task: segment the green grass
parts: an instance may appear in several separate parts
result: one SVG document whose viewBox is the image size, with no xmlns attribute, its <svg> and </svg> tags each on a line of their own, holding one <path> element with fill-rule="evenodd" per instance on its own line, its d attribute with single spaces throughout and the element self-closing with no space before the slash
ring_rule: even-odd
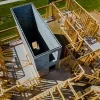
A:
<svg viewBox="0 0 100 100">
<path fill-rule="evenodd" d="M 54 4 L 59 8 L 64 7 L 66 2 L 67 1 L 61 1 Z"/>
<path fill-rule="evenodd" d="M 10 8 L 20 5 L 27 3 L 33 2 L 32 3 L 37 7 L 41 7 L 39 6 L 47 5 L 48 4 L 48 0 L 23 0 L 21 1 L 20 1 L 8 4 L 2 5 L 0 5 L 0 30 L 2 30 L 15 26 L 15 23 L 13 19 L 12 15 L 10 11 Z M 75 0 L 79 2 L 78 3 L 84 7 L 87 11 L 91 11 L 96 9 L 99 10 L 100 10 L 100 0 Z M 4 35 L 0 34 L 0 38 L 3 38 L 3 36 L 8 36 L 8 34 L 11 35 L 16 33 L 14 32 L 6 32 Z M 63 2 L 59 3 L 61 4 L 57 4 L 57 7 L 59 7 L 63 6 Z M 45 10 L 40 12 L 43 12 L 41 13 L 45 12 Z"/>
<path fill-rule="evenodd" d="M 100 12 L 100 0 L 76 0 L 79 4 L 83 6 L 87 11 L 99 10 Z"/>
<path fill-rule="evenodd" d="M 0 34 L 0 41 L 1 41 L 5 38 L 15 35 L 17 35 L 16 32 L 16 30 L 14 29 L 11 30 L 3 32 L 3 34 Z"/>
<path fill-rule="evenodd" d="M 48 0 L 25 0 L 27 1 L 24 0 L 22 1 L 20 1 L 8 4 L 2 5 L 0 5 L 0 30 L 2 30 L 15 26 L 15 23 L 11 13 L 10 8 L 20 5 L 27 3 L 33 2 L 32 3 L 37 7 L 41 7 L 39 6 L 47 5 L 48 4 Z M 1 32 L 0 36 L 0 40 L 1 40 L 6 37 L 13 36 L 11 35 L 16 34 L 15 30 L 9 30 L 11 31 L 7 31 L 2 34 Z"/>
<path fill-rule="evenodd" d="M 20 1 L 8 4 L 2 5 L 0 5 L 0 30 L 7 29 L 7 28 L 15 26 L 15 23 L 13 19 L 12 15 L 10 11 L 10 8 L 20 5 L 27 3 L 33 2 L 32 3 L 37 7 L 38 7 L 48 4 L 48 0 L 28 0 L 24 1 Z"/>
</svg>

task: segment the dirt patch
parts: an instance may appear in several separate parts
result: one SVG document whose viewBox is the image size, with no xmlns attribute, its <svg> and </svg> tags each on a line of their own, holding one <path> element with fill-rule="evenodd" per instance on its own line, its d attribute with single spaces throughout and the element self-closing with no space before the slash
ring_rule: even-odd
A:
<svg viewBox="0 0 100 100">
<path fill-rule="evenodd" d="M 99 25 L 99 29 L 97 33 L 100 37 L 100 12 L 97 11 L 93 11 L 89 13 L 95 18 Z"/>
<path fill-rule="evenodd" d="M 96 19 L 99 24 L 100 24 L 100 12 L 94 11 L 89 13 Z"/>
</svg>

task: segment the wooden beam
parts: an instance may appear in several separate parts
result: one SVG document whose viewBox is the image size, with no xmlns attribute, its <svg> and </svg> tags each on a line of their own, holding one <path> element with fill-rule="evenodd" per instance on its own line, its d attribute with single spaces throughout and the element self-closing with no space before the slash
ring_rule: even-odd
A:
<svg viewBox="0 0 100 100">
<path fill-rule="evenodd" d="M 52 98 L 52 100 L 56 100 L 55 99 L 51 91 L 49 89 L 50 94 Z"/>
<path fill-rule="evenodd" d="M 63 95 L 58 86 L 57 85 L 57 89 L 60 94 L 62 98 L 62 100 L 66 100 L 65 99 Z"/>
</svg>

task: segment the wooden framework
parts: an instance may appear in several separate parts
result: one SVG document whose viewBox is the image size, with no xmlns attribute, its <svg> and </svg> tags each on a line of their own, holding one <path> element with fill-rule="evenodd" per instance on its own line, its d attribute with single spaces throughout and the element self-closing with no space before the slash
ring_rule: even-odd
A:
<svg viewBox="0 0 100 100">
<path fill-rule="evenodd" d="M 65 57 L 65 58 L 60 60 L 58 66 L 58 70 L 60 67 L 64 67 L 62 68 L 66 71 L 67 70 L 72 72 L 74 77 L 77 77 L 75 76 L 80 75 L 79 79 L 78 77 L 77 80 L 81 79 L 84 75 L 85 72 L 84 71 L 80 64 L 75 60 L 73 56 L 69 55 L 71 56 Z"/>
<path fill-rule="evenodd" d="M 63 100 L 69 99 L 74 100 L 85 100 L 83 99 L 90 100 L 98 100 L 100 99 L 99 95 L 100 91 L 100 89 L 95 89 L 100 87 L 100 48 L 95 50 L 93 49 L 91 45 L 100 42 L 99 29 L 99 25 L 93 17 L 85 10 L 74 0 L 58 0 L 58 1 L 51 3 L 53 4 L 48 5 L 38 8 L 38 10 L 42 15 L 42 16 L 47 23 L 54 21 L 57 21 L 61 30 L 61 34 L 63 34 L 69 42 L 69 44 L 65 46 L 64 58 L 59 61 L 58 66 L 58 70 L 62 67 L 65 71 L 68 70 L 72 71 L 74 78 L 70 78 L 65 80 L 65 81 L 58 83 L 58 84 L 54 82 L 54 85 L 51 81 L 51 86 L 49 87 L 46 85 L 50 84 L 50 81 L 45 80 L 45 85 L 43 84 L 44 80 L 39 77 L 37 78 L 30 79 L 25 82 L 22 84 L 18 81 L 15 83 L 13 79 L 8 79 L 0 78 L 0 100 L 10 100 L 14 94 L 10 92 L 12 91 L 17 92 L 23 94 L 21 95 L 25 95 L 25 92 L 31 90 L 35 90 L 31 92 L 36 92 L 35 88 L 40 87 L 45 88 L 47 88 L 43 90 L 39 88 L 39 92 L 31 96 L 29 96 L 28 100 L 44 100 L 48 98 L 51 100 L 56 100 L 54 99 Z M 6 54 L 11 55 L 12 50 L 11 52 L 10 50 L 5 51 L 6 46 L 13 41 L 17 40 L 17 42 L 20 37 L 16 27 L 13 27 L 2 31 L 0 31 L 0 34 L 4 34 L 4 32 L 8 32 L 9 31 L 14 30 L 16 34 L 9 37 L 5 37 L 0 40 L 0 75 L 2 72 L 4 77 L 8 75 L 6 65 L 7 58 L 3 55 Z M 11 85 L 12 84 L 14 85 L 8 88 L 9 81 Z M 62 7 L 58 7 L 60 3 L 62 3 Z M 31 62 L 29 63 L 21 67 L 27 67 L 25 66 L 31 63 Z M 96 84 L 97 87 L 93 88 Z"/>
<path fill-rule="evenodd" d="M 88 84 L 84 81 L 80 82 L 76 82 L 76 80 L 79 76 L 76 77 L 72 79 L 69 79 L 63 82 L 62 82 L 55 86 L 49 89 L 44 92 L 43 92 L 40 94 L 30 99 L 31 100 L 39 100 L 46 99 L 46 97 L 51 97 L 52 100 L 53 100 L 57 99 L 55 98 L 65 100 L 67 99 L 78 100 L 85 100 L 83 99 L 90 100 L 98 100 L 99 98 L 99 97 L 94 90 L 91 89 L 92 87 L 90 84 L 88 88 L 87 85 Z M 75 90 L 75 88 L 79 88 L 79 90 Z M 82 89 L 82 91 L 78 91 L 80 90 Z"/>
</svg>

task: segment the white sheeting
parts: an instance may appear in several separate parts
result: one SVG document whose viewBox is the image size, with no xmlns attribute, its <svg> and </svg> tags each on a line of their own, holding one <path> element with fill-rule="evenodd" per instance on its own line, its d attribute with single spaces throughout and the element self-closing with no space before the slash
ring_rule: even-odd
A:
<svg viewBox="0 0 100 100">
<path fill-rule="evenodd" d="M 22 66 L 26 65 L 26 61 L 28 63 L 29 62 L 27 56 L 26 57 L 27 53 L 23 44 L 21 44 L 15 47 L 15 48 L 17 52 L 18 56 Z M 33 65 L 29 65 L 23 68 L 25 75 L 26 76 L 20 79 L 19 80 L 20 83 L 22 83 L 27 80 L 30 79 L 32 79 L 35 75 L 36 77 L 36 72 L 34 70 L 34 66 Z M 33 74 L 34 74 L 34 75 L 33 76 Z"/>
</svg>

